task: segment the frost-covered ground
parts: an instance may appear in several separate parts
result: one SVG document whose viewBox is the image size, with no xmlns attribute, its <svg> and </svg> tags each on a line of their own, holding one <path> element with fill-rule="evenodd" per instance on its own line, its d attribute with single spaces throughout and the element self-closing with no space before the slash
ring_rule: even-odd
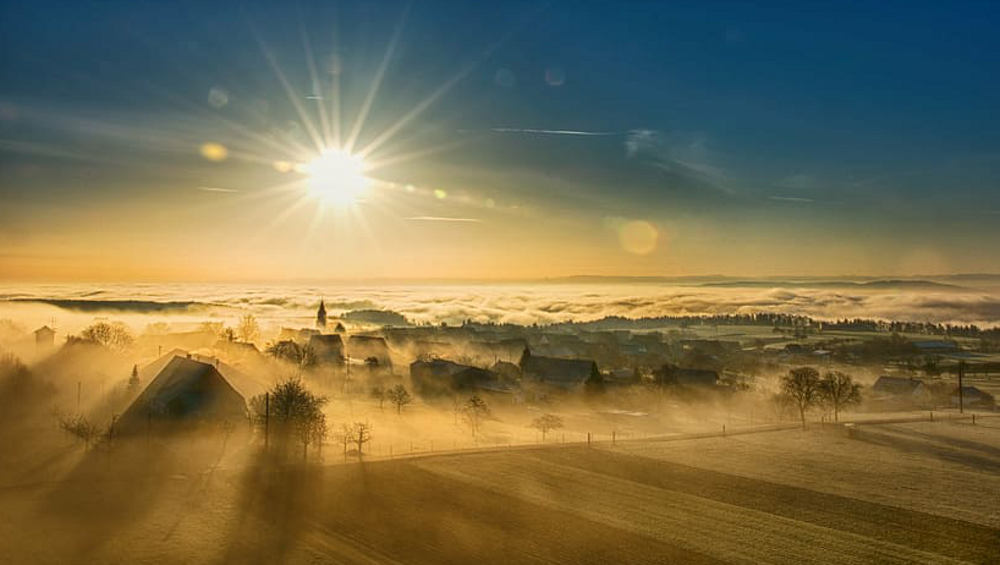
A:
<svg viewBox="0 0 1000 565">
<path fill-rule="evenodd" d="M 976 428 L 967 423 L 945 422 L 864 426 L 856 440 L 824 427 L 682 441 L 640 441 L 602 447 L 568 446 L 492 450 L 382 461 L 319 466 L 273 465 L 257 449 L 234 438 L 224 450 L 215 440 L 107 453 L 62 449 L 52 454 L 29 476 L 0 484 L 0 559 L 14 563 L 347 562 L 481 562 L 886 563 L 996 562 L 1000 557 L 1000 524 L 996 512 L 1000 458 L 1000 426 L 986 418 Z M 64 476 L 52 477 L 44 469 L 64 468 Z"/>
</svg>

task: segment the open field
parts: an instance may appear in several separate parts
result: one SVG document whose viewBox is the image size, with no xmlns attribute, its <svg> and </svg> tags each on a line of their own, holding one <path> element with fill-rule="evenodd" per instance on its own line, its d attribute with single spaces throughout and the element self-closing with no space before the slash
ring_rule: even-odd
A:
<svg viewBox="0 0 1000 565">
<path fill-rule="evenodd" d="M 598 447 L 568 446 L 492 450 L 343 465 L 307 466 L 274 464 L 236 435 L 225 450 L 208 440 L 192 447 L 135 445 L 110 453 L 54 453 L 67 472 L 58 478 L 42 474 L 6 474 L 0 490 L 0 562 L 263 562 L 614 562 L 743 563 L 996 562 L 1000 557 L 1000 420 L 987 419 L 976 425 L 948 422 L 861 426 L 857 439 L 847 439 L 841 428 L 816 428 L 678 441 L 632 441 Z"/>
</svg>

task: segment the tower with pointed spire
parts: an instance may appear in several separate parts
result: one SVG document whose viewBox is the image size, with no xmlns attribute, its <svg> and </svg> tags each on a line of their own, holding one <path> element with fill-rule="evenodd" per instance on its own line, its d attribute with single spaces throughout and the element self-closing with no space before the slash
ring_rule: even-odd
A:
<svg viewBox="0 0 1000 565">
<path fill-rule="evenodd" d="M 316 322 L 316 327 L 321 330 L 326 328 L 327 322 L 327 314 L 324 302 L 321 298 L 321 302 L 317 311 Z"/>
</svg>

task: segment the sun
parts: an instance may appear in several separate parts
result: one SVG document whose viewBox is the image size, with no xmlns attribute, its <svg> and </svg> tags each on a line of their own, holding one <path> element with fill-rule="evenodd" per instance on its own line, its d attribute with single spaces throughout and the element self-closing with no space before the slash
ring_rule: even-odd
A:
<svg viewBox="0 0 1000 565">
<path fill-rule="evenodd" d="M 308 176 L 308 186 L 309 194 L 325 203 L 340 206 L 348 206 L 355 203 L 367 190 L 370 181 L 365 176 L 365 165 L 363 160 L 358 156 L 336 149 L 326 149 L 317 158 L 305 165 L 304 171 Z"/>
</svg>

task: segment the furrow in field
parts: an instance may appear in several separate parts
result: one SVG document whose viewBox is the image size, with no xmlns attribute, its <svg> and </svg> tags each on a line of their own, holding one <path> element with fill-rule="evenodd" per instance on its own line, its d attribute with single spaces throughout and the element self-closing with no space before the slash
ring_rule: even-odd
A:
<svg viewBox="0 0 1000 565">
<path fill-rule="evenodd" d="M 885 563 L 927 563 L 960 562 L 943 556 L 742 507 L 686 493 L 677 492 L 529 457 L 479 456 L 456 460 L 426 460 L 418 465 L 439 474 L 487 488 L 518 495 L 537 504 L 564 509 L 580 516 L 733 562 L 752 563 L 791 563 L 814 562 L 858 563 L 875 561 Z"/>
</svg>

